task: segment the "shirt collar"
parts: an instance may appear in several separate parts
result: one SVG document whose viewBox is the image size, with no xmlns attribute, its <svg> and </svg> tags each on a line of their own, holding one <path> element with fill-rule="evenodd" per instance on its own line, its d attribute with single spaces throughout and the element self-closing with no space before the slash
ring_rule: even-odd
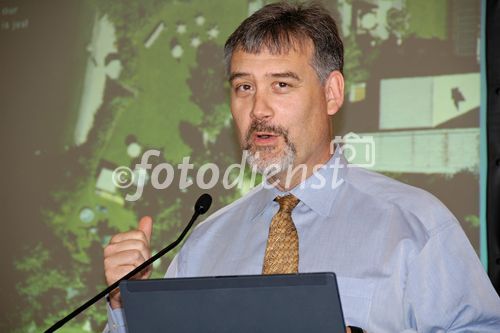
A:
<svg viewBox="0 0 500 333">
<path fill-rule="evenodd" d="M 340 189 L 344 182 L 344 178 L 347 170 L 348 164 L 340 149 L 336 148 L 334 153 L 328 161 L 304 181 L 288 192 L 284 192 L 274 187 L 271 189 L 269 184 L 265 182 L 266 188 L 262 190 L 269 192 L 261 199 L 272 200 L 277 196 L 281 196 L 290 193 L 296 196 L 302 202 L 321 216 L 329 216 L 333 215 L 333 204 Z"/>
<path fill-rule="evenodd" d="M 272 188 L 269 184 L 264 181 L 263 183 L 258 186 L 255 193 L 253 193 L 253 197 L 251 201 L 251 208 L 250 208 L 253 212 L 251 215 L 253 219 L 262 214 L 266 207 L 272 204 L 274 199 L 277 195 L 274 188 Z"/>
</svg>

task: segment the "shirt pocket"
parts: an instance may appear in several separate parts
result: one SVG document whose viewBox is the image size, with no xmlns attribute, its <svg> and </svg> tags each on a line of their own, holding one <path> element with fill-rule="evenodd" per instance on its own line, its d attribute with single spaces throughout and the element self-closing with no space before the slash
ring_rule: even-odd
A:
<svg viewBox="0 0 500 333">
<path fill-rule="evenodd" d="M 372 300 L 375 288 L 375 282 L 368 279 L 350 278 L 339 276 L 337 276 L 337 280 L 341 302 L 343 312 L 346 325 L 355 326 L 366 329 L 368 321 Z"/>
</svg>

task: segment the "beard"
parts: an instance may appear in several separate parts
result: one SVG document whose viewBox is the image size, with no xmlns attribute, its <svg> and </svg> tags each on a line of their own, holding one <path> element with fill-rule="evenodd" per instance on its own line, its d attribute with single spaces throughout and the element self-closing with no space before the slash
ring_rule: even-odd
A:
<svg viewBox="0 0 500 333">
<path fill-rule="evenodd" d="M 261 174 L 274 175 L 278 174 L 293 166 L 296 156 L 296 149 L 294 144 L 289 139 L 288 132 L 284 127 L 260 122 L 254 120 L 247 131 L 243 148 L 248 153 L 246 158 L 249 165 Z M 284 150 L 279 151 L 277 146 L 256 146 L 252 141 L 252 137 L 255 132 L 262 132 L 271 133 L 277 136 L 282 136 L 285 144 Z"/>
</svg>

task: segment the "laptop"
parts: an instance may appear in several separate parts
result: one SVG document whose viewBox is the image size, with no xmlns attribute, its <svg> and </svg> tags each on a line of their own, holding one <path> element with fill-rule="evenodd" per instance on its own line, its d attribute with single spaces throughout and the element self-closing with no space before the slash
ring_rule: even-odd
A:
<svg viewBox="0 0 500 333">
<path fill-rule="evenodd" d="M 128 333 L 151 333 L 168 332 L 201 333 L 208 332 L 227 333 L 286 332 L 345 333 L 345 327 L 335 273 L 304 273 L 285 275 L 255 275 L 185 278 L 121 281 L 120 287 L 124 308 L 125 321 Z"/>
</svg>

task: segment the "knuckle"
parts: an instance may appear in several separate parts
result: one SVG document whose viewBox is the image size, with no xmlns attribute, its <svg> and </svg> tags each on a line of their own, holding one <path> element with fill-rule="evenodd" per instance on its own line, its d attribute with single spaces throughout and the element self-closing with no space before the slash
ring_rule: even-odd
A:
<svg viewBox="0 0 500 333">
<path fill-rule="evenodd" d="M 113 253 L 114 246 L 111 244 L 107 245 L 104 249 L 104 256 L 106 257 Z"/>
<path fill-rule="evenodd" d="M 147 240 L 147 238 L 145 234 L 142 230 L 136 230 L 137 232 L 137 236 L 141 238 L 140 239 L 144 242 L 148 241 Z"/>
<path fill-rule="evenodd" d="M 112 236 L 109 242 L 109 246 L 110 245 L 116 242 L 118 238 L 119 238 L 121 234 L 116 234 Z"/>
<path fill-rule="evenodd" d="M 110 268 L 113 266 L 112 260 L 108 257 L 104 259 L 104 267 L 109 269 Z"/>
<path fill-rule="evenodd" d="M 138 261 L 142 259 L 142 255 L 140 251 L 138 250 L 134 250 L 134 258 L 137 262 Z"/>
<path fill-rule="evenodd" d="M 132 236 L 137 239 L 139 238 L 143 238 L 140 236 L 142 236 L 142 232 L 139 230 L 132 230 L 131 233 Z"/>
<path fill-rule="evenodd" d="M 149 248 L 147 244 L 143 242 L 141 242 L 140 249 L 142 251 L 146 253 L 149 251 Z"/>
</svg>

